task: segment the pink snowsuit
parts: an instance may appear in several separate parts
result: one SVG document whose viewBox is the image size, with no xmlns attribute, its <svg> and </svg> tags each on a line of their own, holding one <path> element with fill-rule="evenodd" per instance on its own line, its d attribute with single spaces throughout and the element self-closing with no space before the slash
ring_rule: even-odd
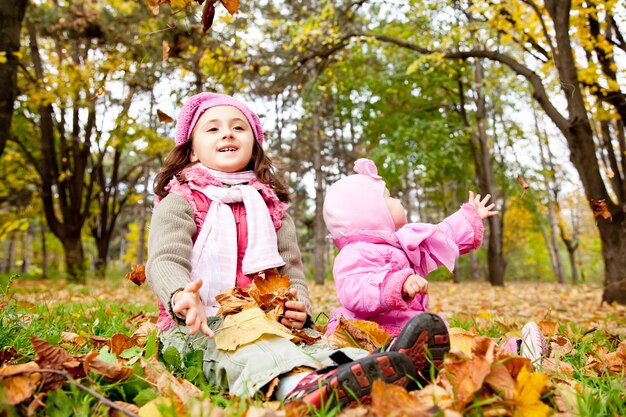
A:
<svg viewBox="0 0 626 417">
<path fill-rule="evenodd" d="M 376 322 L 393 336 L 397 335 L 410 318 L 428 309 L 428 295 L 417 295 L 412 299 L 402 299 L 402 286 L 410 275 L 416 274 L 424 277 L 443 264 L 451 272 L 459 255 L 481 246 L 483 231 L 483 224 L 473 205 L 465 204 L 456 212 L 438 224 L 420 223 L 408 223 L 396 231 L 391 215 L 384 199 L 385 184 L 372 161 L 360 158 L 355 164 L 356 175 L 351 175 L 338 181 L 328 189 L 324 203 L 324 219 L 333 241 L 340 251 L 335 259 L 333 273 L 337 294 L 342 307 L 333 309 L 330 315 L 326 335 L 330 335 L 337 326 L 339 316 L 352 320 L 367 320 Z"/>
</svg>

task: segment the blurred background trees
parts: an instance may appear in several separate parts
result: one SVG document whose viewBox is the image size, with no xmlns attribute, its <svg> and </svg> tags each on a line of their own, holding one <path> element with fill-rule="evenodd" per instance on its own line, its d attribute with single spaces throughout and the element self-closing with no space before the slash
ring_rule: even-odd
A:
<svg viewBox="0 0 626 417">
<path fill-rule="evenodd" d="M 239 10 L 234 16 L 216 2 L 212 28 L 203 32 L 202 5 L 194 1 L 150 2 L 100 0 L 93 2 L 29 2 L 21 27 L 21 47 L 10 63 L 17 69 L 17 100 L 10 115 L 0 108 L 2 120 L 11 117 L 11 128 L 0 165 L 4 180 L 0 186 L 0 271 L 36 276 L 66 276 L 78 280 L 94 276 L 121 275 L 132 264 L 145 262 L 145 238 L 153 201 L 152 180 L 173 141 L 174 118 L 186 96 L 205 90 L 237 95 L 257 109 L 267 133 L 267 151 L 283 169 L 293 189 L 292 213 L 296 221 L 308 276 L 317 283 L 330 278 L 334 252 L 321 217 L 321 205 L 326 187 L 351 172 L 354 160 L 366 156 L 376 161 L 392 193 L 402 199 L 412 221 L 438 222 L 466 201 L 468 189 L 493 195 L 502 215 L 487 221 L 484 248 L 460 260 L 452 276 L 438 269 L 432 278 L 488 281 L 497 286 L 511 280 L 604 283 L 606 301 L 626 302 L 626 187 L 625 100 L 623 92 L 626 45 L 623 38 L 625 7 L 607 1 L 585 2 L 480 1 L 414 2 L 393 6 L 379 1 L 266 1 L 226 2 Z"/>
</svg>

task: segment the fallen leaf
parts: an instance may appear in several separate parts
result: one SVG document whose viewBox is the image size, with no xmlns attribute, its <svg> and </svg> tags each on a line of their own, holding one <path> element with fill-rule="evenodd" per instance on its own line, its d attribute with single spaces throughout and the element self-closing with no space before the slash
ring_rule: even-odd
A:
<svg viewBox="0 0 626 417">
<path fill-rule="evenodd" d="M 484 381 L 506 400 L 513 400 L 515 391 L 515 380 L 511 376 L 507 368 L 502 364 L 494 365 Z"/>
<path fill-rule="evenodd" d="M 88 354 L 78 356 L 77 359 L 82 363 L 85 374 L 92 372 L 103 377 L 109 381 L 113 382 L 124 381 L 134 374 L 134 369 L 131 367 L 121 365 L 117 363 L 111 364 L 101 360 L 95 359 L 100 353 L 93 351 Z"/>
<path fill-rule="evenodd" d="M 551 412 L 551 408 L 541 401 L 541 394 L 548 384 L 549 380 L 547 375 L 538 372 L 530 373 L 530 367 L 523 367 L 517 377 L 514 399 L 514 408 L 513 417 L 541 417 L 548 416 Z"/>
<path fill-rule="evenodd" d="M 14 347 L 8 347 L 0 352 L 0 366 L 1 366 L 10 361 L 16 358 L 17 358 L 17 352 Z"/>
<path fill-rule="evenodd" d="M 122 352 L 130 347 L 137 346 L 137 343 L 130 337 L 126 335 L 122 334 L 114 334 L 111 338 L 111 352 L 117 356 Z"/>
<path fill-rule="evenodd" d="M 36 362 L 32 361 L 27 363 L 16 365 L 10 365 L 0 369 L 0 386 L 2 386 L 4 393 L 9 404 L 16 405 L 30 398 L 34 395 L 38 388 L 42 378 L 42 374 L 35 372 L 31 372 L 41 369 Z"/>
<path fill-rule="evenodd" d="M 450 346 L 451 350 L 455 351 L 459 351 L 465 353 L 468 357 L 472 357 L 472 347 L 474 340 L 477 336 L 476 333 L 461 328 L 456 327 L 456 328 L 449 328 Z"/>
<path fill-rule="evenodd" d="M 340 315 L 338 326 L 328 338 L 328 342 L 333 346 L 340 348 L 345 347 L 355 347 L 364 349 L 371 352 L 384 346 L 392 337 L 377 323 L 364 320 L 348 320 Z"/>
<path fill-rule="evenodd" d="M 239 313 L 226 316 L 220 328 L 215 337 L 215 342 L 218 349 L 232 351 L 238 347 L 252 342 L 265 335 L 274 335 L 290 339 L 294 338 L 292 333 L 284 326 L 278 322 L 267 317 L 265 313 L 258 307 L 254 307 L 243 311 Z"/>
<path fill-rule="evenodd" d="M 375 380 L 372 386 L 371 394 L 372 408 L 372 413 L 377 417 L 417 417 L 430 416 L 429 407 L 424 405 L 415 397 L 410 394 L 404 387 L 392 384 L 387 384 L 380 380 Z"/>
</svg>

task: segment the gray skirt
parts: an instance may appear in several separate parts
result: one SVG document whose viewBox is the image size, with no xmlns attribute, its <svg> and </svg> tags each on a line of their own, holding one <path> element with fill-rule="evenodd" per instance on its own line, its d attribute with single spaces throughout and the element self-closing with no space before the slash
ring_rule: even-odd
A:
<svg viewBox="0 0 626 417">
<path fill-rule="evenodd" d="M 277 377 L 301 366 L 317 369 L 334 363 L 328 356 L 340 349 L 354 360 L 367 355 L 367 351 L 354 348 L 337 349 L 329 345 L 323 337 L 313 345 L 298 345 L 285 338 L 272 335 L 265 335 L 253 342 L 242 346 L 233 351 L 217 350 L 214 340 L 199 332 L 194 335 L 188 334 L 188 327 L 177 325 L 161 333 L 160 337 L 164 350 L 172 346 L 183 356 L 193 350 L 201 350 L 203 354 L 203 371 L 209 383 L 228 391 L 232 396 L 251 397 L 262 387 Z M 216 333 L 220 331 L 222 317 L 208 317 L 208 325 Z M 307 334 L 313 332 L 322 336 L 313 330 L 307 330 Z"/>
</svg>

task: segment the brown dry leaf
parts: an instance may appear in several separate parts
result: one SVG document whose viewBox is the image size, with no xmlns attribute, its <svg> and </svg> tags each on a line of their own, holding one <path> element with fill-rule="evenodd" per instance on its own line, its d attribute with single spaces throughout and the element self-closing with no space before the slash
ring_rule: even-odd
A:
<svg viewBox="0 0 626 417">
<path fill-rule="evenodd" d="M 61 340 L 59 340 L 63 343 L 66 343 L 76 347 L 79 347 L 86 343 L 86 342 L 85 338 L 76 333 L 70 332 L 61 332 Z"/>
<path fill-rule="evenodd" d="M 626 371 L 626 338 L 618 346 L 615 352 L 608 353 L 603 356 L 604 361 L 609 374 L 614 375 L 620 374 Z"/>
<path fill-rule="evenodd" d="M 451 350 L 458 351 L 465 353 L 468 357 L 472 357 L 472 347 L 474 340 L 477 336 L 477 334 L 473 332 L 461 328 L 455 327 L 457 328 L 450 328 L 449 330 L 450 344 Z"/>
<path fill-rule="evenodd" d="M 157 109 L 157 116 L 160 122 L 165 123 L 170 123 L 174 122 L 174 118 L 173 118 L 161 110 L 159 109 Z"/>
<path fill-rule="evenodd" d="M 167 61 L 169 58 L 170 47 L 168 42 L 165 40 L 163 40 L 162 43 L 162 61 Z"/>
<path fill-rule="evenodd" d="M 591 199 L 591 205 L 593 213 L 595 217 L 601 217 L 606 220 L 611 220 L 612 216 L 604 199 L 598 200 Z"/>
<path fill-rule="evenodd" d="M 567 338 L 563 336 L 553 336 L 550 340 L 550 357 L 554 357 L 556 356 L 561 357 L 565 355 L 572 354 L 576 354 L 577 351 L 573 348 L 573 343 Z"/>
<path fill-rule="evenodd" d="M 88 354 L 77 357 L 78 360 L 82 362 L 85 373 L 92 372 L 103 377 L 109 381 L 113 382 L 122 381 L 127 379 L 134 374 L 134 369 L 131 367 L 123 366 L 117 363 L 112 364 L 96 359 L 98 352 L 93 351 Z"/>
<path fill-rule="evenodd" d="M 233 15 L 238 12 L 239 4 L 239 0 L 220 0 L 220 1 L 230 14 Z"/>
<path fill-rule="evenodd" d="M 251 308 L 257 305 L 253 299 L 249 295 L 246 290 L 238 287 L 230 289 L 226 289 L 220 292 L 216 297 L 216 301 L 220 304 L 220 308 L 217 313 L 219 316 L 226 316 L 238 313 L 246 309 Z"/>
<path fill-rule="evenodd" d="M 505 399 L 510 401 L 514 398 L 515 382 L 508 370 L 503 364 L 497 364 L 492 368 L 490 373 L 486 376 L 485 382 Z"/>
<path fill-rule="evenodd" d="M 548 338 L 552 337 L 552 336 L 557 334 L 558 330 L 558 323 L 553 321 L 542 320 L 537 323 L 543 335 L 544 335 Z"/>
<path fill-rule="evenodd" d="M 130 272 L 125 275 L 125 279 L 129 280 L 138 286 L 140 286 L 145 283 L 146 279 L 145 272 L 145 265 L 133 265 Z"/>
<path fill-rule="evenodd" d="M 495 351 L 496 345 L 493 339 L 487 337 L 481 336 L 477 336 L 474 340 L 472 347 L 472 356 L 484 358 L 490 365 L 494 363 L 495 357 Z"/>
<path fill-rule="evenodd" d="M 159 11 L 159 0 L 147 0 L 148 6 L 151 13 L 154 16 L 158 15 Z"/>
<path fill-rule="evenodd" d="M 345 347 L 355 347 L 364 349 L 371 352 L 384 346 L 392 337 L 377 323 L 363 320 L 348 320 L 340 315 L 338 326 L 328 338 L 328 342 L 333 346 L 340 348 Z"/>
<path fill-rule="evenodd" d="M 10 361 L 13 359 L 17 358 L 17 352 L 14 347 L 8 347 L 0 352 L 0 366 L 1 366 Z"/>
<path fill-rule="evenodd" d="M 286 417 L 298 417 L 311 416 L 309 406 L 305 403 L 301 401 L 290 401 L 285 404 L 284 408 Z"/>
<path fill-rule="evenodd" d="M 42 374 L 35 372 L 31 372 L 40 369 L 39 365 L 36 362 L 32 361 L 27 363 L 16 365 L 10 365 L 0 369 L 0 386 L 2 386 L 4 393 L 9 404 L 16 405 L 30 398 L 35 394 L 42 379 Z"/>
<path fill-rule="evenodd" d="M 117 356 L 122 352 L 130 347 L 137 346 L 137 343 L 130 337 L 126 335 L 122 334 L 114 334 L 111 338 L 111 352 Z"/>
<path fill-rule="evenodd" d="M 319 336 L 312 336 L 308 334 L 303 330 L 294 328 L 295 329 L 291 329 L 292 333 L 294 337 L 292 340 L 294 343 L 299 343 L 303 342 L 307 344 L 307 345 L 311 345 L 315 343 L 319 340 L 321 339 L 321 335 Z"/>
<path fill-rule="evenodd" d="M 551 374 L 555 374 L 556 373 L 562 376 L 564 375 L 569 377 L 573 377 L 574 370 L 573 366 L 559 358 L 550 357 L 542 360 L 541 365 L 541 369 Z"/>
<path fill-rule="evenodd" d="M 95 100 L 99 97 L 103 95 L 106 91 L 107 90 L 103 87 L 105 86 L 100 86 L 97 91 L 90 99 L 90 101 L 94 101 Z"/>
<path fill-rule="evenodd" d="M 279 271 L 275 268 L 258 274 L 252 279 L 254 280 L 248 289 L 248 294 L 254 299 L 255 303 L 273 319 L 277 320 L 285 313 L 285 302 L 294 299 L 293 295 L 290 291 L 290 281 L 288 276 L 279 275 Z"/>
<path fill-rule="evenodd" d="M 89 338 L 93 345 L 96 350 L 100 350 L 101 348 L 105 346 L 109 346 L 110 348 L 110 339 L 105 337 L 90 335 Z"/>
<path fill-rule="evenodd" d="M 267 334 L 274 335 L 292 340 L 293 336 L 289 329 L 278 322 L 269 318 L 260 308 L 254 307 L 243 311 L 239 313 L 226 316 L 220 330 L 216 335 L 215 342 L 218 349 L 230 351 L 234 350 L 238 347 L 252 342 Z"/>
<path fill-rule="evenodd" d="M 525 181 L 521 175 L 518 175 L 517 178 L 518 183 L 521 185 L 524 190 L 526 190 L 530 187 Z"/>
<path fill-rule="evenodd" d="M 453 406 L 453 394 L 445 389 L 441 386 L 434 384 L 430 384 L 418 391 L 413 391 L 412 393 L 421 403 L 430 407 L 437 407 L 446 410 Z"/>
<path fill-rule="evenodd" d="M 372 413 L 378 417 L 423 417 L 433 415 L 428 411 L 429 407 L 424 405 L 415 397 L 410 394 L 406 389 L 401 386 L 390 384 L 386 384 L 380 380 L 375 380 L 371 389 Z"/>
<path fill-rule="evenodd" d="M 150 334 L 155 331 L 159 332 L 159 328 L 155 324 L 150 321 L 145 321 L 132 333 L 131 339 L 135 341 L 138 346 L 144 347 L 147 339 Z"/>
<path fill-rule="evenodd" d="M 68 371 L 72 377 L 79 378 L 85 375 L 84 371 L 82 367 L 82 363 L 63 349 L 53 346 L 46 341 L 35 336 L 31 336 L 31 342 L 36 355 L 35 361 L 41 369 L 52 369 L 62 371 Z M 66 378 L 62 375 L 50 373 L 43 373 L 43 391 L 54 390 L 60 387 L 66 382 Z"/>
<path fill-rule="evenodd" d="M 443 369 L 438 374 L 436 381 L 445 388 L 450 387 L 451 392 L 455 393 L 455 399 L 453 408 L 458 411 L 462 411 L 473 399 L 475 394 L 481 388 L 486 377 L 491 371 L 491 364 L 485 357 L 479 356 L 475 356 L 469 360 L 464 356 L 459 356 L 453 353 L 449 353 L 445 360 Z"/>
</svg>

